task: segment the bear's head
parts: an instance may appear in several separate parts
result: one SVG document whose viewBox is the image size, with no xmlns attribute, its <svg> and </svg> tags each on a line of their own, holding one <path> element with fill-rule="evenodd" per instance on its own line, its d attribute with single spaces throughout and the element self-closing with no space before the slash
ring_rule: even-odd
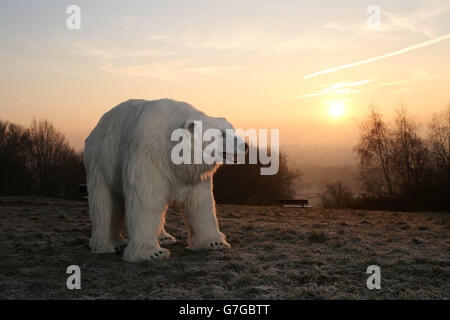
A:
<svg viewBox="0 0 450 320">
<path fill-rule="evenodd" d="M 183 171 L 189 170 L 192 174 L 201 176 L 208 173 L 212 173 L 220 164 L 233 164 L 245 162 L 245 156 L 248 151 L 248 146 L 246 142 L 236 134 L 232 125 L 224 118 L 215 118 L 206 116 L 197 118 L 190 118 L 183 122 L 182 128 L 176 130 L 172 135 L 172 141 L 179 142 L 173 147 L 171 155 L 172 161 L 175 165 L 184 167 Z"/>
<path fill-rule="evenodd" d="M 224 118 L 214 118 L 210 117 L 201 120 L 189 119 L 185 122 L 184 127 L 190 134 L 193 154 L 194 162 L 198 162 L 200 153 L 195 159 L 195 146 L 201 146 L 202 154 L 202 162 L 209 164 L 231 164 L 244 163 L 245 159 L 245 155 L 248 151 L 248 145 L 243 139 L 236 134 L 233 126 Z"/>
</svg>

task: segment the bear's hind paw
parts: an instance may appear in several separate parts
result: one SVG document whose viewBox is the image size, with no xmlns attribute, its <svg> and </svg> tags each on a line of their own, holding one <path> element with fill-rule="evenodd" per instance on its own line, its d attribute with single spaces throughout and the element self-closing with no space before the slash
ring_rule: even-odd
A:
<svg viewBox="0 0 450 320">
<path fill-rule="evenodd" d="M 127 245 L 127 240 L 123 238 L 119 238 L 114 240 L 113 239 L 114 249 L 116 253 L 122 253 Z"/>
<path fill-rule="evenodd" d="M 177 239 L 171 236 L 163 236 L 158 239 L 160 245 L 170 245 L 176 243 Z"/>
<path fill-rule="evenodd" d="M 229 244 L 225 241 L 216 241 L 209 243 L 209 248 L 210 246 L 211 250 L 223 250 L 231 248 L 230 244 Z"/>
<path fill-rule="evenodd" d="M 132 262 L 137 262 L 152 261 L 168 259 L 170 255 L 170 251 L 164 248 L 147 248 L 138 250 L 134 250 L 128 245 L 124 252 L 124 256 L 123 257 L 125 261 Z"/>
</svg>

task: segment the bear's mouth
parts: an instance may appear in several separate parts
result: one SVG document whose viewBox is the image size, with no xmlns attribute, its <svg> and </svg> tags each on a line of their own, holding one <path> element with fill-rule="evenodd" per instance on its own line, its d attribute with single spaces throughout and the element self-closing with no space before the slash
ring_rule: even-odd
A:
<svg viewBox="0 0 450 320">
<path fill-rule="evenodd" d="M 237 164 L 238 162 L 238 155 L 236 154 L 230 155 L 225 152 L 223 152 L 223 159 L 225 164 L 226 162 L 226 160 L 229 159 L 233 160 L 233 164 Z"/>
</svg>

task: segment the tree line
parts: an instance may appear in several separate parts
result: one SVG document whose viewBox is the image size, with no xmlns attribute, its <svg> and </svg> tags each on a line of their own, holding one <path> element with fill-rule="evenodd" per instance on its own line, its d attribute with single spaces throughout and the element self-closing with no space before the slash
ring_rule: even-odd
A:
<svg viewBox="0 0 450 320">
<path fill-rule="evenodd" d="M 22 196 L 27 195 L 77 198 L 78 194 L 77 184 L 85 182 L 85 175 L 82 152 L 77 151 L 69 145 L 64 135 L 48 120 L 38 120 L 34 119 L 28 128 L 8 121 L 0 120 L 0 196 Z"/>
<path fill-rule="evenodd" d="M 63 134 L 48 120 L 38 120 L 34 119 L 28 128 L 8 121 L 0 121 L 0 196 L 24 196 L 29 195 L 70 198 L 74 199 L 79 198 L 78 185 L 86 183 L 86 176 L 83 161 L 83 153 L 71 147 Z M 284 154 L 280 152 L 279 170 L 277 174 L 272 176 L 260 176 L 261 164 L 224 165 L 214 175 L 214 193 L 216 201 L 221 203 L 260 204 L 274 204 L 278 198 L 292 197 L 293 193 L 292 182 L 301 176 L 298 172 L 289 168 Z"/>
</svg>

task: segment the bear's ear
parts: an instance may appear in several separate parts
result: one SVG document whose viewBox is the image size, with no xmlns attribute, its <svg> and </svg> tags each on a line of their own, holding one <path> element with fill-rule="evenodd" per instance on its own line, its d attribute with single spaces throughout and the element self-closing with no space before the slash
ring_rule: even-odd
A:
<svg viewBox="0 0 450 320">
<path fill-rule="evenodd" d="M 184 129 L 185 129 L 191 132 L 194 132 L 195 122 L 195 120 L 193 119 L 188 119 L 184 124 Z"/>
</svg>

